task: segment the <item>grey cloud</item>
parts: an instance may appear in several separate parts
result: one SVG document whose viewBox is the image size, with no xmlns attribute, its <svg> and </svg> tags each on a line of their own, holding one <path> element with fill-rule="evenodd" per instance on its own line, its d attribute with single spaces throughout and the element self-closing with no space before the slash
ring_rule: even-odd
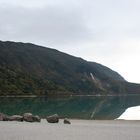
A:
<svg viewBox="0 0 140 140">
<path fill-rule="evenodd" d="M 1 38 L 5 35 L 7 38 L 14 39 L 33 40 L 50 42 L 50 44 L 55 45 L 63 44 L 66 43 L 77 42 L 87 40 L 92 37 L 92 33 L 86 24 L 82 16 L 76 9 L 71 10 L 71 8 L 47 6 L 41 9 L 37 9 L 35 8 L 31 9 L 23 7 L 14 7 L 0 8 L 0 16 L 2 17 L 0 22 Z"/>
<path fill-rule="evenodd" d="M 138 30 L 140 21 L 138 17 L 139 9 L 138 3 L 140 3 L 138 0 L 134 0 L 135 4 L 132 0 L 115 1 L 109 0 L 104 1 L 102 0 L 94 1 L 96 0 L 70 0 L 72 1 L 66 0 L 50 0 L 40 0 L 42 1 L 34 0 L 24 0 L 24 2 L 21 0 L 13 0 L 15 1 L 6 0 L 4 1 L 10 4 L 6 4 L 0 5 L 0 10 L 1 22 L 0 24 L 1 38 L 4 39 L 20 40 L 33 42 L 41 44 L 45 44 L 53 46 L 67 45 L 80 44 L 92 42 L 109 42 L 105 44 L 107 44 L 113 41 L 120 40 L 125 37 L 131 35 L 131 31 Z"/>
<path fill-rule="evenodd" d="M 138 53 L 140 49 L 140 20 L 139 16 L 140 12 L 140 0 L 74 0 L 10 0 L 0 0 L 0 39 L 5 40 L 12 40 L 17 41 L 30 42 L 55 48 L 77 56 L 80 56 L 89 60 L 100 62 L 113 68 L 120 65 L 122 66 L 134 56 L 134 52 L 139 59 L 135 59 L 135 63 L 137 64 L 140 62 L 136 62 L 140 59 Z M 131 70 L 131 67 L 127 66 L 127 70 Z M 130 59 L 125 60 L 124 56 Z M 119 66 L 120 71 L 123 71 Z"/>
</svg>

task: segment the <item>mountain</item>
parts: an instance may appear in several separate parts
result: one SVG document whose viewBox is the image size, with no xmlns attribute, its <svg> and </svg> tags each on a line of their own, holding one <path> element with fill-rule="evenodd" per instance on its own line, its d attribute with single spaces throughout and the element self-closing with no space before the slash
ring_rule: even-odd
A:
<svg viewBox="0 0 140 140">
<path fill-rule="evenodd" d="M 100 64 L 94 62 L 90 62 L 77 57 L 72 56 L 54 49 L 49 48 L 36 45 L 29 43 L 14 42 L 6 41 L 7 42 L 0 41 L 0 95 L 47 95 L 49 94 L 54 95 L 65 94 L 63 95 L 76 94 L 135 94 L 140 94 L 140 85 L 138 84 L 129 83 L 120 75 L 116 72 Z"/>
</svg>

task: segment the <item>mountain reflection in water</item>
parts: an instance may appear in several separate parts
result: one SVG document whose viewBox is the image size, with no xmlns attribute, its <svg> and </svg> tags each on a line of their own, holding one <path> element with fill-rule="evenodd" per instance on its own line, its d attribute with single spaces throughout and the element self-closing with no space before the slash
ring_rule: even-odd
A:
<svg viewBox="0 0 140 140">
<path fill-rule="evenodd" d="M 134 106 L 140 105 L 140 96 L 119 96 L 109 97 L 105 96 L 97 97 L 87 97 L 81 96 L 83 97 L 79 97 L 59 98 L 44 98 L 46 97 L 38 98 L 0 98 L 0 112 L 2 112 L 8 114 L 8 115 L 21 114 L 21 115 L 26 112 L 30 112 L 36 115 L 40 115 L 41 117 L 45 117 L 48 115 L 55 114 L 55 113 L 59 114 L 59 116 L 71 118 L 88 119 L 115 119 L 119 117 L 127 108 Z"/>
</svg>

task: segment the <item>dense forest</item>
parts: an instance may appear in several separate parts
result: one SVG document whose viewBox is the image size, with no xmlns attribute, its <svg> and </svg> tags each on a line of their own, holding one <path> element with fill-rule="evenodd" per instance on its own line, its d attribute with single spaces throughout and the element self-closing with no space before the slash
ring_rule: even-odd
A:
<svg viewBox="0 0 140 140">
<path fill-rule="evenodd" d="M 120 75 L 116 72 L 100 64 L 93 62 L 89 62 L 80 58 L 69 55 L 56 50 L 45 47 L 40 46 L 29 43 L 13 42 L 8 41 L 6 42 L 0 41 L 0 95 L 36 95 L 59 94 L 128 94 L 126 93 L 133 94 L 140 94 L 140 85 L 138 84 L 129 83 Z"/>
</svg>

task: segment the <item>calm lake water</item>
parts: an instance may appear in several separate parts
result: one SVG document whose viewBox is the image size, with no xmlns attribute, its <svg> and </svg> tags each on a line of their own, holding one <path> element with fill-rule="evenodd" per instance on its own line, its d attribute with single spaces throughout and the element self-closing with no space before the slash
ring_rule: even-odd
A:
<svg viewBox="0 0 140 140">
<path fill-rule="evenodd" d="M 79 97 L 59 98 L 47 98 L 43 97 L 41 98 L 0 98 L 0 111 L 9 115 L 19 114 L 21 115 L 26 112 L 30 112 L 34 114 L 34 115 L 38 115 L 44 117 L 48 115 L 55 114 L 56 112 L 59 116 L 71 118 L 92 119 L 115 119 L 119 117 L 127 108 L 134 106 L 140 105 L 140 96 L 126 96 L 106 97 L 108 96 L 91 97 L 81 96 L 83 97 Z"/>
</svg>

